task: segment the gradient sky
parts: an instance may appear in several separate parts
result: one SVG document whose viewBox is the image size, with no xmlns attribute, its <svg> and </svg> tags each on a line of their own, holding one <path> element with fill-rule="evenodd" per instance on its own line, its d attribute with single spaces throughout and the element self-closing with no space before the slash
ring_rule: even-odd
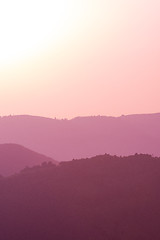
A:
<svg viewBox="0 0 160 240">
<path fill-rule="evenodd" d="M 86 115 L 112 115 L 117 116 L 123 114 L 160 112 L 160 30 L 160 0 L 60 0 L 6 0 L 0 2 L 0 115 L 21 114 L 26 114 L 39 115 L 48 117 L 67 118 Z"/>
</svg>

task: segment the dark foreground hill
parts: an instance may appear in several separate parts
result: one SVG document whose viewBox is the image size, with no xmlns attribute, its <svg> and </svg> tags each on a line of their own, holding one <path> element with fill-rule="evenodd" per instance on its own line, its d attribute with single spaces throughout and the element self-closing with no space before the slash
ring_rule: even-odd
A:
<svg viewBox="0 0 160 240">
<path fill-rule="evenodd" d="M 52 161 L 53 163 L 57 163 L 54 160 L 41 154 L 37 153 L 26 148 L 22 146 L 15 144 L 0 144 L 0 175 L 2 175 L 7 176 L 18 172 L 28 166 L 29 167 L 36 165 L 38 165 L 44 162 L 47 162 Z"/>
<path fill-rule="evenodd" d="M 70 162 L 62 163 L 56 167 L 50 163 L 24 170 L 18 175 L 0 180 L 0 239 L 7 240 L 54 240 L 69 240 L 73 239 L 80 240 L 160 240 L 160 230 L 159 226 L 160 220 L 160 193 L 159 189 L 160 175 L 160 159 L 151 157 L 150 155 L 138 155 L 120 158 L 105 155 L 96 157 L 89 159 L 75 160 Z"/>
<path fill-rule="evenodd" d="M 0 143 L 17 143 L 35 151 L 51 157 L 58 161 L 72 160 L 74 158 L 90 157 L 96 155 L 108 153 L 114 155 L 129 155 L 137 153 L 135 152 L 153 154 L 156 156 L 160 156 L 160 149 L 159 145 L 160 141 L 160 114 L 143 114 L 141 115 L 133 115 L 117 117 L 81 117 L 70 120 L 60 120 L 29 116 L 18 116 L 4 117 L 0 118 Z"/>
</svg>

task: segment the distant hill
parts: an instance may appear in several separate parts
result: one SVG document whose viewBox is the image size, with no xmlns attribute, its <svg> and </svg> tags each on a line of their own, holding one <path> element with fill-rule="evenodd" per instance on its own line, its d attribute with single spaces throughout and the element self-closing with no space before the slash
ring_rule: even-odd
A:
<svg viewBox="0 0 160 240">
<path fill-rule="evenodd" d="M 52 161 L 53 163 L 57 163 L 54 160 L 41 154 L 37 153 L 19 145 L 15 144 L 0 144 L 0 175 L 7 176 L 18 172 L 26 167 L 30 167 L 36 165 L 38 165 L 44 162 L 47 162 Z"/>
<path fill-rule="evenodd" d="M 76 158 L 90 157 L 95 155 L 107 153 L 114 155 L 128 155 L 138 153 L 145 153 L 152 154 L 156 156 L 160 156 L 160 149 L 159 145 L 160 141 L 160 114 L 148 114 L 132 115 L 117 117 L 105 117 L 101 116 L 93 117 L 78 117 L 71 120 L 61 120 L 30 116 L 20 116 L 0 117 L 0 143 L 17 143 L 35 151 L 46 155 L 53 158 L 58 161 L 66 161 Z"/>
<path fill-rule="evenodd" d="M 48 240 L 67 240 L 71 239 L 82 240 L 160 240 L 160 230 L 159 226 L 160 218 L 160 193 L 159 189 L 160 175 L 160 158 L 154 158 L 149 155 L 137 155 L 126 157 L 119 157 L 106 155 L 94 157 L 90 159 L 75 160 L 70 162 L 63 162 L 57 167 L 51 164 L 44 164 L 38 167 L 29 168 L 12 177 L 0 179 L 0 239 L 11 240 L 31 239 Z"/>
</svg>

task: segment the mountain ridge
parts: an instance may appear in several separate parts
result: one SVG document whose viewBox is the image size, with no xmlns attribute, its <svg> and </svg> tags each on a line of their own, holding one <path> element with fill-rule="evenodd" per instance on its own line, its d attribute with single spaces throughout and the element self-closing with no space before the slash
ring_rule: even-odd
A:
<svg viewBox="0 0 160 240">
<path fill-rule="evenodd" d="M 56 165 L 56 161 L 44 155 L 38 153 L 18 144 L 14 144 L 8 143 L 6 144 L 0 144 L 0 174 L 4 176 L 8 176 L 17 173 L 26 167 L 31 167 L 35 165 L 38 165 L 44 162 L 51 162 Z"/>
<path fill-rule="evenodd" d="M 137 153 L 135 152 L 152 154 L 156 156 L 160 156 L 160 150 L 159 146 L 160 138 L 160 113 L 155 113 L 153 114 L 136 114 L 117 117 L 98 116 L 84 117 L 79 117 L 68 120 L 66 119 L 60 119 L 62 120 L 27 115 L 23 115 L 3 117 L 0 118 L 0 130 L 1 134 L 0 139 L 0 143 L 16 143 L 60 161 L 68 161 L 74 158 L 80 158 L 89 157 L 100 154 L 108 153 L 112 155 L 129 155 Z"/>
</svg>

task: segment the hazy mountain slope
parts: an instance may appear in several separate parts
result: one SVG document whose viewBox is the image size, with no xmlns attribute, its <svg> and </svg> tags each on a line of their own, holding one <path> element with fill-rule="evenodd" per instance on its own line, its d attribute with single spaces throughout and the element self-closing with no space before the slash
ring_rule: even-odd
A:
<svg viewBox="0 0 160 240">
<path fill-rule="evenodd" d="M 133 154 L 137 152 L 142 153 L 147 153 L 160 156 L 160 149 L 159 145 L 160 141 L 160 114 L 144 114 L 140 115 L 133 115 L 117 117 L 80 117 L 70 120 L 59 120 L 39 117 L 27 116 L 13 116 L 0 118 L 0 143 L 4 143 L 8 142 L 17 143 L 44 154 L 53 158 L 59 161 L 68 160 L 75 158 L 79 158 L 93 156 L 98 154 L 111 153 L 109 154 L 126 155 Z"/>
<path fill-rule="evenodd" d="M 71 239 L 82 240 L 137 240 L 141 239 L 148 240 L 160 240 L 160 230 L 159 226 L 160 218 L 160 194 L 159 190 L 160 172 L 160 159 L 145 155 L 137 155 L 124 158 L 118 158 L 105 155 L 95 157 L 91 159 L 86 159 L 63 163 L 57 167 L 50 165 L 45 165 L 24 171 L 20 174 L 14 177 L 0 180 L 0 205 L 1 209 L 0 220 L 0 239 L 11 240 L 15 240 L 28 239 L 32 240 L 36 239 L 41 240 L 67 240 Z"/>
<path fill-rule="evenodd" d="M 18 172 L 28 166 L 29 167 L 36 165 L 38 165 L 44 162 L 51 161 L 57 163 L 52 159 L 50 158 L 35 152 L 28 149 L 19 145 L 15 144 L 0 144 L 0 175 L 4 175 L 4 176 L 13 174 Z"/>
</svg>

